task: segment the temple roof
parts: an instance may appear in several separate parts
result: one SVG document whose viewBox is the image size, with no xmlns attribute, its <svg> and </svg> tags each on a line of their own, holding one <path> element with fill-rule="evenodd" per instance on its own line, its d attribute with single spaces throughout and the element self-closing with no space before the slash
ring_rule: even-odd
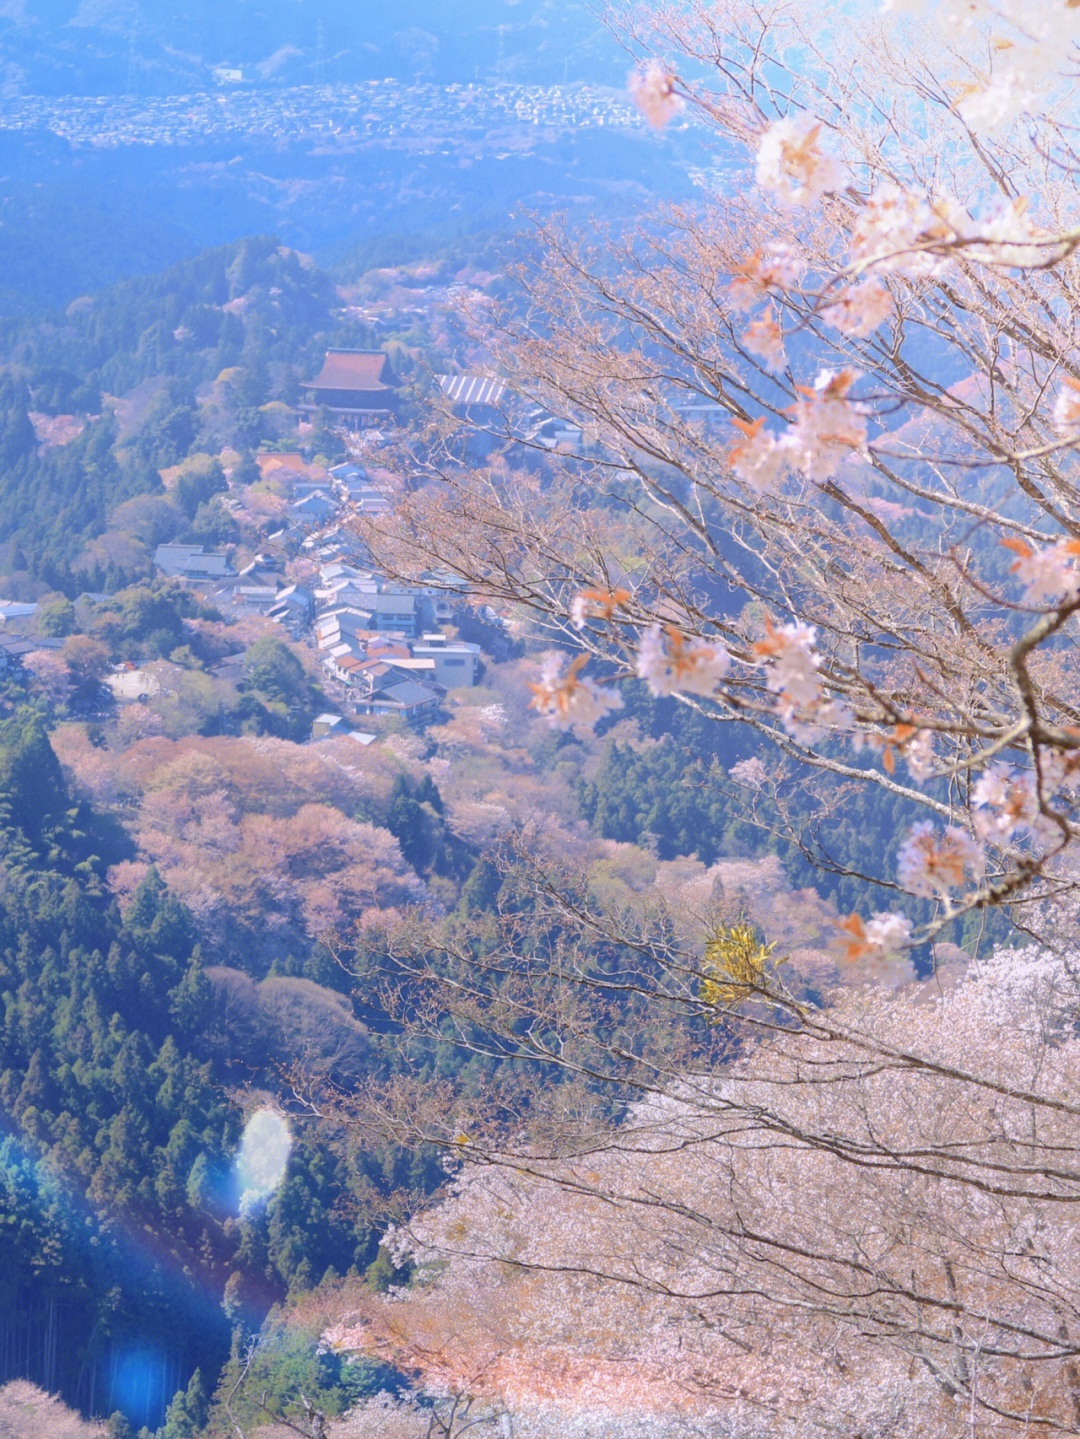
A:
<svg viewBox="0 0 1080 1439">
<path fill-rule="evenodd" d="M 395 379 L 390 369 L 387 355 L 381 351 L 328 350 L 320 373 L 313 379 L 305 383 L 303 387 L 332 390 L 369 392 L 394 389 Z"/>
</svg>

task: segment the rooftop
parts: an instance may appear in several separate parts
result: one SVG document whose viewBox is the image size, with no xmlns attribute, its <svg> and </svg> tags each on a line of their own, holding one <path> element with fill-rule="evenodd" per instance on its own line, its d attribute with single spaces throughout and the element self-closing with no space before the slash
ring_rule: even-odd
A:
<svg viewBox="0 0 1080 1439">
<path fill-rule="evenodd" d="M 507 386 L 502 382 L 493 378 L 470 375 L 444 375 L 439 377 L 439 384 L 443 395 L 454 403 L 469 404 L 499 405 L 505 397 Z"/>
<path fill-rule="evenodd" d="M 305 388 L 368 392 L 394 389 L 394 377 L 390 369 L 387 355 L 381 351 L 351 350 L 328 350 L 321 371 L 314 379 L 305 383 Z"/>
</svg>

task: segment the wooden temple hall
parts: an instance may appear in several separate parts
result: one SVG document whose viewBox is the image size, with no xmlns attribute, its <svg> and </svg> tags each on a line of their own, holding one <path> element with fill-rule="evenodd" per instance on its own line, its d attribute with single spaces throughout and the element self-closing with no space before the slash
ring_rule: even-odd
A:
<svg viewBox="0 0 1080 1439">
<path fill-rule="evenodd" d="M 396 388 L 399 382 L 391 369 L 387 355 L 380 351 L 333 349 L 327 352 L 321 371 L 314 379 L 302 383 L 300 387 L 304 395 L 300 408 L 302 419 L 313 420 L 321 409 L 325 409 L 333 420 L 354 429 L 382 426 L 394 421 L 396 410 Z"/>
</svg>

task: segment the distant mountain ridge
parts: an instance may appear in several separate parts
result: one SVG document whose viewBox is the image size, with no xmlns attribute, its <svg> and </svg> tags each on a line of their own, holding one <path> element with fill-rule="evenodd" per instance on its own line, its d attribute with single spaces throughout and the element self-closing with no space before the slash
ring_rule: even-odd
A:
<svg viewBox="0 0 1080 1439">
<path fill-rule="evenodd" d="M 161 7 L 148 0 L 8 0 L 0 6 L 0 94 L 168 94 L 208 87 L 221 67 L 241 69 L 245 81 L 258 84 L 338 82 L 392 76 L 405 80 L 463 81 L 495 77 L 522 82 L 588 79 L 606 83 L 623 78 L 628 65 L 620 46 L 581 0 L 414 0 L 406 7 L 359 6 L 340 0 L 236 0 L 224 6 L 211 0 L 187 0 L 179 6 Z"/>
</svg>

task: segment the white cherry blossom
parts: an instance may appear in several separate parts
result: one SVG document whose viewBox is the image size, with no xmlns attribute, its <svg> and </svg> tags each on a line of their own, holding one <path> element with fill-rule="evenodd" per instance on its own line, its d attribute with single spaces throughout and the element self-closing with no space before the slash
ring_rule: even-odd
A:
<svg viewBox="0 0 1080 1439">
<path fill-rule="evenodd" d="M 766 687 L 775 698 L 775 712 L 788 733 L 801 742 L 813 742 L 830 726 L 848 727 L 851 717 L 828 697 L 819 674 L 820 658 L 815 646 L 816 628 L 796 621 L 779 627 L 767 620 L 765 638 L 753 645 L 752 652 L 766 667 Z"/>
<path fill-rule="evenodd" d="M 720 681 L 727 675 L 731 661 L 727 650 L 721 645 L 685 636 L 676 625 L 652 625 L 642 636 L 637 657 L 637 675 L 645 681 L 654 697 L 679 693 L 709 696 L 715 694 Z"/>
<path fill-rule="evenodd" d="M 770 125 L 763 135 L 757 152 L 756 179 L 758 184 L 771 192 L 781 204 L 794 207 L 812 205 L 826 193 L 843 189 L 848 180 L 838 158 L 822 147 L 822 124 L 811 115 L 804 115 L 786 116 Z"/>
<path fill-rule="evenodd" d="M 849 964 L 860 961 L 879 962 L 899 954 L 910 944 L 912 932 L 911 923 L 907 916 L 899 913 L 878 912 L 865 924 L 857 914 L 850 915 L 840 925 L 840 933 L 835 946 L 839 951 L 842 961 Z"/>
<path fill-rule="evenodd" d="M 786 241 L 774 241 L 747 256 L 733 271 L 727 298 L 736 311 L 747 312 L 772 292 L 791 289 L 798 284 L 805 270 L 805 260 L 797 248 Z"/>
<path fill-rule="evenodd" d="M 893 312 L 892 297 L 884 285 L 872 277 L 844 289 L 820 310 L 821 318 L 843 334 L 853 338 L 865 338 L 886 321 Z"/>
<path fill-rule="evenodd" d="M 633 102 L 648 122 L 655 128 L 662 128 L 684 108 L 685 102 L 675 91 L 675 78 L 657 59 L 652 59 L 631 73 L 628 80 L 628 87 Z"/>
<path fill-rule="evenodd" d="M 609 713 L 622 707 L 622 698 L 617 690 L 599 685 L 589 677 L 582 677 L 580 672 L 588 660 L 588 655 L 580 655 L 564 669 L 563 657 L 555 651 L 543 657 L 540 681 L 528 684 L 533 696 L 528 706 L 548 718 L 555 727 L 575 727 L 588 732 Z"/>
<path fill-rule="evenodd" d="M 820 481 L 834 478 L 843 462 L 865 446 L 867 435 L 866 419 L 848 395 L 856 377 L 854 370 L 844 369 L 836 372 L 824 371 L 819 374 L 813 388 L 796 386 L 804 398 L 791 407 L 792 423 L 780 442 L 792 467 L 811 480 Z"/>
<path fill-rule="evenodd" d="M 935 836 L 933 823 L 928 820 L 915 823 L 900 849 L 897 860 L 897 873 L 900 885 L 914 895 L 925 898 L 946 898 L 954 891 L 962 888 L 967 880 L 981 875 L 984 861 L 981 848 L 966 831 L 956 826 L 948 826 L 940 837 Z"/>
<path fill-rule="evenodd" d="M 1062 438 L 1073 439 L 1080 438 L 1080 381 L 1068 375 L 1064 378 L 1056 397 L 1052 417 L 1055 430 Z"/>
<path fill-rule="evenodd" d="M 929 729 L 920 729 L 903 749 L 903 755 L 909 774 L 917 781 L 923 781 L 931 777 L 936 767 L 936 761 L 934 745 L 934 732 Z"/>
<path fill-rule="evenodd" d="M 578 631 L 584 629 L 589 619 L 598 619 L 609 622 L 617 610 L 626 604 L 631 597 L 630 592 L 623 588 L 617 587 L 611 590 L 597 589 L 588 589 L 581 592 L 573 598 L 570 608 L 571 622 Z"/>
<path fill-rule="evenodd" d="M 914 277 L 937 275 L 949 261 L 942 248 L 955 243 L 969 228 L 969 219 L 952 198 L 944 195 L 929 196 L 905 189 L 892 182 L 883 182 L 872 192 L 859 214 L 851 234 L 849 253 L 852 264 L 864 270 L 869 268 L 880 273 L 898 273 Z"/>
<path fill-rule="evenodd" d="M 728 461 L 736 477 L 756 493 L 769 493 L 775 491 L 787 468 L 788 456 L 783 444 L 764 428 L 765 419 L 762 415 L 757 421 L 747 422 L 736 419 L 732 422 L 744 438 L 729 450 Z"/>
<path fill-rule="evenodd" d="M 783 340 L 783 332 L 771 309 L 764 316 L 752 322 L 742 336 L 742 342 L 747 349 L 761 359 L 770 372 L 783 372 L 787 362 Z"/>
<path fill-rule="evenodd" d="M 972 801 L 976 832 L 983 841 L 1007 842 L 1016 838 L 1026 837 L 1039 846 L 1051 845 L 1061 837 L 1061 830 L 1051 817 L 1041 812 L 1036 778 L 1034 772 L 1019 770 L 1002 761 L 995 761 L 981 774 L 972 788 Z M 1048 790 L 1053 782 L 1054 765 L 1044 766 L 1044 777 Z"/>
</svg>

